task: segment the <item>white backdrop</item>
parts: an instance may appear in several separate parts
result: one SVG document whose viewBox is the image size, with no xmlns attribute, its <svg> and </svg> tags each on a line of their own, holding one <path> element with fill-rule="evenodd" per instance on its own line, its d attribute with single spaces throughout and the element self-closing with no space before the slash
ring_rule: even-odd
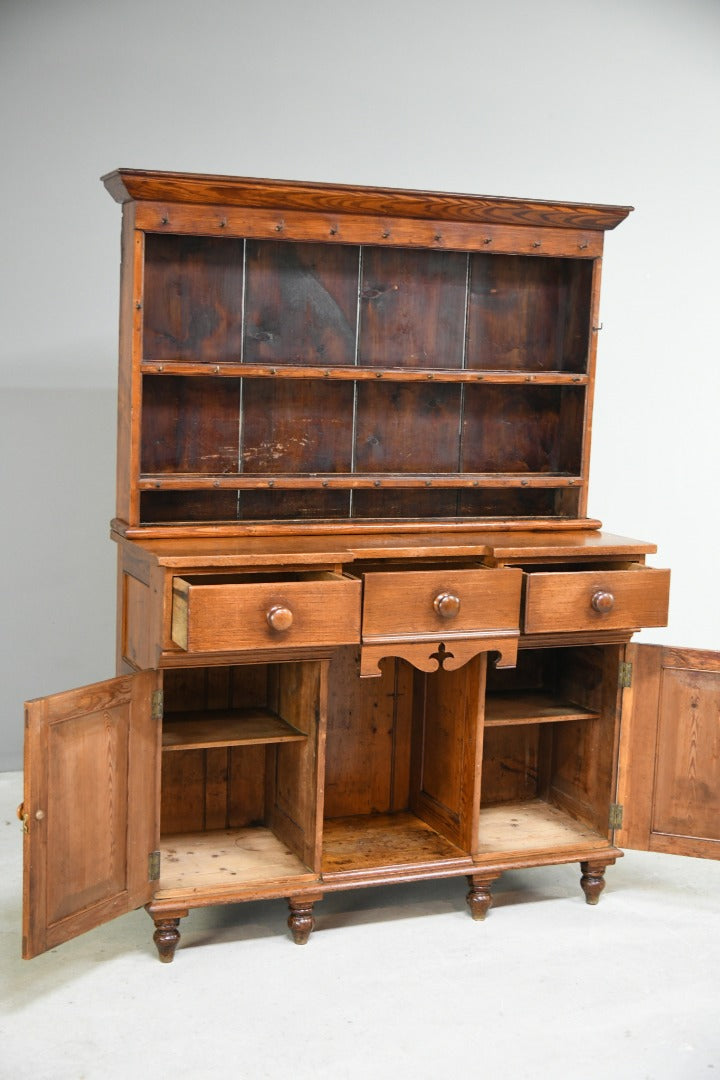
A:
<svg viewBox="0 0 720 1080">
<path fill-rule="evenodd" d="M 720 230 L 720 4 L 715 0 L 448 0 L 304 0 L 122 0 L 4 0 L 0 6 L 1 310 L 3 647 L 0 653 L 0 768 L 19 767 L 23 700 L 114 674 L 115 550 L 106 533 L 114 504 L 115 387 L 120 213 L 97 179 L 116 166 L 304 179 L 636 205 L 629 220 L 607 235 L 589 511 L 613 531 L 659 543 L 654 563 L 674 569 L 670 626 L 642 634 L 641 640 L 720 649 L 720 574 L 717 567 L 719 358 L 714 325 L 718 311 Z"/>
</svg>

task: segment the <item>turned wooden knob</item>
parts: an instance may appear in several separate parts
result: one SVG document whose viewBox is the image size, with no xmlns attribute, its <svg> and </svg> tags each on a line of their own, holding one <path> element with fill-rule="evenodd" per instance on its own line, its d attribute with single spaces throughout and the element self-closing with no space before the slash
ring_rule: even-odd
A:
<svg viewBox="0 0 720 1080">
<path fill-rule="evenodd" d="M 597 590 L 593 595 L 591 599 L 591 606 L 597 613 L 604 614 L 610 612 L 614 606 L 615 600 L 614 595 L 609 592 L 601 590 Z"/>
<path fill-rule="evenodd" d="M 460 598 L 449 592 L 441 592 L 435 598 L 433 602 L 433 606 L 438 615 L 447 619 L 453 618 L 458 614 L 460 607 Z"/>
<path fill-rule="evenodd" d="M 291 626 L 293 621 L 293 614 L 290 609 L 281 605 L 274 605 L 267 613 L 267 621 L 271 629 L 277 632 L 287 631 Z"/>
</svg>

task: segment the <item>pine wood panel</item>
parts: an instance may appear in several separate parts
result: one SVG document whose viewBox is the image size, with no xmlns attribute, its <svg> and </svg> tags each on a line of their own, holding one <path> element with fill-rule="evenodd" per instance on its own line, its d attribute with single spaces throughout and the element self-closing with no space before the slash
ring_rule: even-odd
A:
<svg viewBox="0 0 720 1080">
<path fill-rule="evenodd" d="M 440 670 L 430 675 L 416 673 L 416 703 L 413 742 L 411 809 L 464 851 L 472 851 L 477 842 L 477 817 L 479 808 L 482 753 L 481 714 L 485 688 L 486 656 L 476 657 L 457 671 Z"/>
<path fill-rule="evenodd" d="M 720 676 L 720 663 L 717 671 L 690 670 L 665 664 L 659 700 L 658 756 L 657 760 L 652 828 L 653 832 L 694 837 L 720 842 Z"/>
<path fill-rule="evenodd" d="M 598 714 L 581 707 L 572 702 L 562 700 L 552 693 L 541 691 L 509 691 L 502 694 L 497 693 L 489 694 L 486 700 L 485 719 L 485 727 L 507 725 L 564 722 L 596 718 Z"/>
<path fill-rule="evenodd" d="M 222 380 L 210 378 L 185 378 L 177 376 L 145 376 L 143 380 L 143 430 L 141 456 L 141 468 L 143 473 L 237 473 L 239 457 L 240 380 Z"/>
<path fill-rule="evenodd" d="M 245 709 L 231 711 L 217 710 L 202 714 L 191 712 L 166 714 L 163 723 L 162 747 L 165 752 L 221 746 L 231 746 L 298 741 L 305 739 L 305 733 L 297 731 L 283 719 L 266 709 Z"/>
<path fill-rule="evenodd" d="M 398 366 L 457 368 L 462 366 L 464 342 L 464 318 L 466 298 L 467 258 L 462 253 L 420 252 L 370 247 L 363 249 L 360 303 L 360 329 L 358 345 L 358 364 L 383 367 Z"/>
<path fill-rule="evenodd" d="M 322 872 L 329 875 L 367 870 L 377 867 L 393 866 L 399 872 L 406 868 L 423 864 L 434 865 L 445 862 L 465 862 L 466 858 L 462 851 L 413 814 L 409 813 L 367 815 L 334 819 L 325 823 L 323 846 Z"/>
<path fill-rule="evenodd" d="M 357 409 L 354 468 L 357 473 L 412 473 L 427 472 L 430 483 L 436 474 L 458 472 L 460 451 L 461 387 L 453 385 L 436 385 L 360 383 L 357 388 Z"/>
<path fill-rule="evenodd" d="M 245 339 L 244 360 L 249 363 L 345 365 L 354 363 L 358 301 L 359 249 L 355 247 L 259 241 L 247 241 L 247 287 L 245 311 Z"/>
<path fill-rule="evenodd" d="M 262 827 L 252 827 L 244 829 L 216 830 L 205 834 L 163 835 L 161 843 L 161 878 L 154 898 L 159 899 L 201 892 L 209 889 L 238 888 L 251 883 L 272 883 L 296 878 L 306 880 L 311 876 L 299 858 L 291 852 L 269 829 Z"/>
<path fill-rule="evenodd" d="M 552 473 L 579 475 L 582 449 L 582 430 L 583 388 L 536 386 L 487 386 L 466 386 L 463 425 L 462 470 L 467 472 Z"/>
<path fill-rule="evenodd" d="M 243 386 L 243 424 L 242 469 L 248 473 L 281 473 L 350 472 L 352 456 L 352 431 L 353 389 L 350 383 L 329 383 L 319 380 L 276 382 L 246 379 Z"/>
<path fill-rule="evenodd" d="M 156 672 L 144 672 L 33 701 L 26 704 L 26 760 L 24 805 L 29 824 L 25 839 L 23 956 L 32 957 L 149 900 L 148 855 L 155 848 L 159 830 L 159 725 L 151 717 L 151 695 L 160 678 Z"/>
<path fill-rule="evenodd" d="M 572 818 L 567 814 L 538 799 L 528 802 L 483 808 L 480 813 L 480 837 L 479 854 L 493 854 L 500 858 L 508 858 L 545 852 L 561 854 L 564 850 L 576 848 L 603 850 L 608 848 L 607 838 Z"/>
<path fill-rule="evenodd" d="M 623 691 L 622 735 L 617 799 L 624 807 L 623 829 L 616 833 L 616 842 L 627 847 L 708 858 L 720 858 L 720 836 L 718 830 L 718 791 L 720 787 L 720 653 L 634 644 L 626 651 L 632 666 L 632 686 Z"/>
<path fill-rule="evenodd" d="M 468 368 L 519 369 L 527 372 L 546 371 L 584 372 L 587 368 L 592 263 L 588 261 L 479 254 L 470 258 L 470 281 L 467 334 L 467 364 Z"/>
<path fill-rule="evenodd" d="M 145 240 L 143 357 L 150 360 L 168 359 L 210 362 L 238 362 L 242 354 L 242 314 L 244 245 L 242 240 L 165 235 L 148 235 Z"/>
</svg>

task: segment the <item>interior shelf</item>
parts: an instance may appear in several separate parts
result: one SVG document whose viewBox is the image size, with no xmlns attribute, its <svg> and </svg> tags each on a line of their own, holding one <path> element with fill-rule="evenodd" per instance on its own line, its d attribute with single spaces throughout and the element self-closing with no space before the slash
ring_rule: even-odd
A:
<svg viewBox="0 0 720 1080">
<path fill-rule="evenodd" d="M 608 842 L 607 835 L 602 835 L 543 800 L 537 799 L 526 802 L 510 803 L 480 809 L 479 854 L 508 857 L 560 852 L 567 848 L 606 849 Z"/>
<path fill-rule="evenodd" d="M 510 384 L 535 383 L 539 385 L 587 385 L 590 379 L 587 374 L 529 368 L 516 370 L 489 370 L 412 367 L 385 367 L 352 365 L 325 367 L 277 361 L 277 366 L 230 362 L 168 360 L 161 362 L 142 360 L 141 373 L 146 374 L 256 378 L 346 381 L 361 381 L 424 382 Z"/>
<path fill-rule="evenodd" d="M 160 879 L 155 898 L 160 899 L 180 893 L 194 893 L 208 888 L 221 889 L 225 886 L 235 888 L 259 882 L 265 884 L 300 878 L 309 879 L 313 877 L 306 867 L 270 829 L 260 826 L 244 828 L 162 836 L 160 844 Z"/>
<path fill-rule="evenodd" d="M 576 704 L 559 698 L 554 694 L 540 690 L 497 692 L 487 694 L 485 708 L 485 726 L 490 727 L 597 719 L 600 714 L 582 707 Z"/>
<path fill-rule="evenodd" d="M 179 712 L 168 713 L 163 723 L 162 745 L 163 751 L 171 751 L 210 748 L 221 746 L 243 746 L 300 741 L 308 737 L 271 711 L 263 708 L 256 709 Z"/>
<path fill-rule="evenodd" d="M 360 872 L 386 866 L 396 867 L 467 861 L 467 855 L 412 813 L 401 812 L 392 814 L 372 814 L 325 820 L 324 824 L 322 870 L 325 875 L 347 872 Z"/>
</svg>

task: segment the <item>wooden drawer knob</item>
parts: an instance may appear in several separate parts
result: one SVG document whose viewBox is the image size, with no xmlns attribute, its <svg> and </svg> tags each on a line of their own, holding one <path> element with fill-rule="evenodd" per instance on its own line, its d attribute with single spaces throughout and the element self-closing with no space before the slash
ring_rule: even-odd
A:
<svg viewBox="0 0 720 1080">
<path fill-rule="evenodd" d="M 447 619 L 454 618 L 458 613 L 460 609 L 460 598 L 452 593 L 446 592 L 441 592 L 435 598 L 433 602 L 433 606 L 438 615 Z"/>
<path fill-rule="evenodd" d="M 277 632 L 287 631 L 291 626 L 293 622 L 293 614 L 290 609 L 281 605 L 274 605 L 267 613 L 267 621 L 271 629 Z"/>
<path fill-rule="evenodd" d="M 609 592 L 601 590 L 597 590 L 593 595 L 591 599 L 591 606 L 597 613 L 604 614 L 609 612 L 614 608 L 615 599 L 613 594 Z"/>
</svg>

